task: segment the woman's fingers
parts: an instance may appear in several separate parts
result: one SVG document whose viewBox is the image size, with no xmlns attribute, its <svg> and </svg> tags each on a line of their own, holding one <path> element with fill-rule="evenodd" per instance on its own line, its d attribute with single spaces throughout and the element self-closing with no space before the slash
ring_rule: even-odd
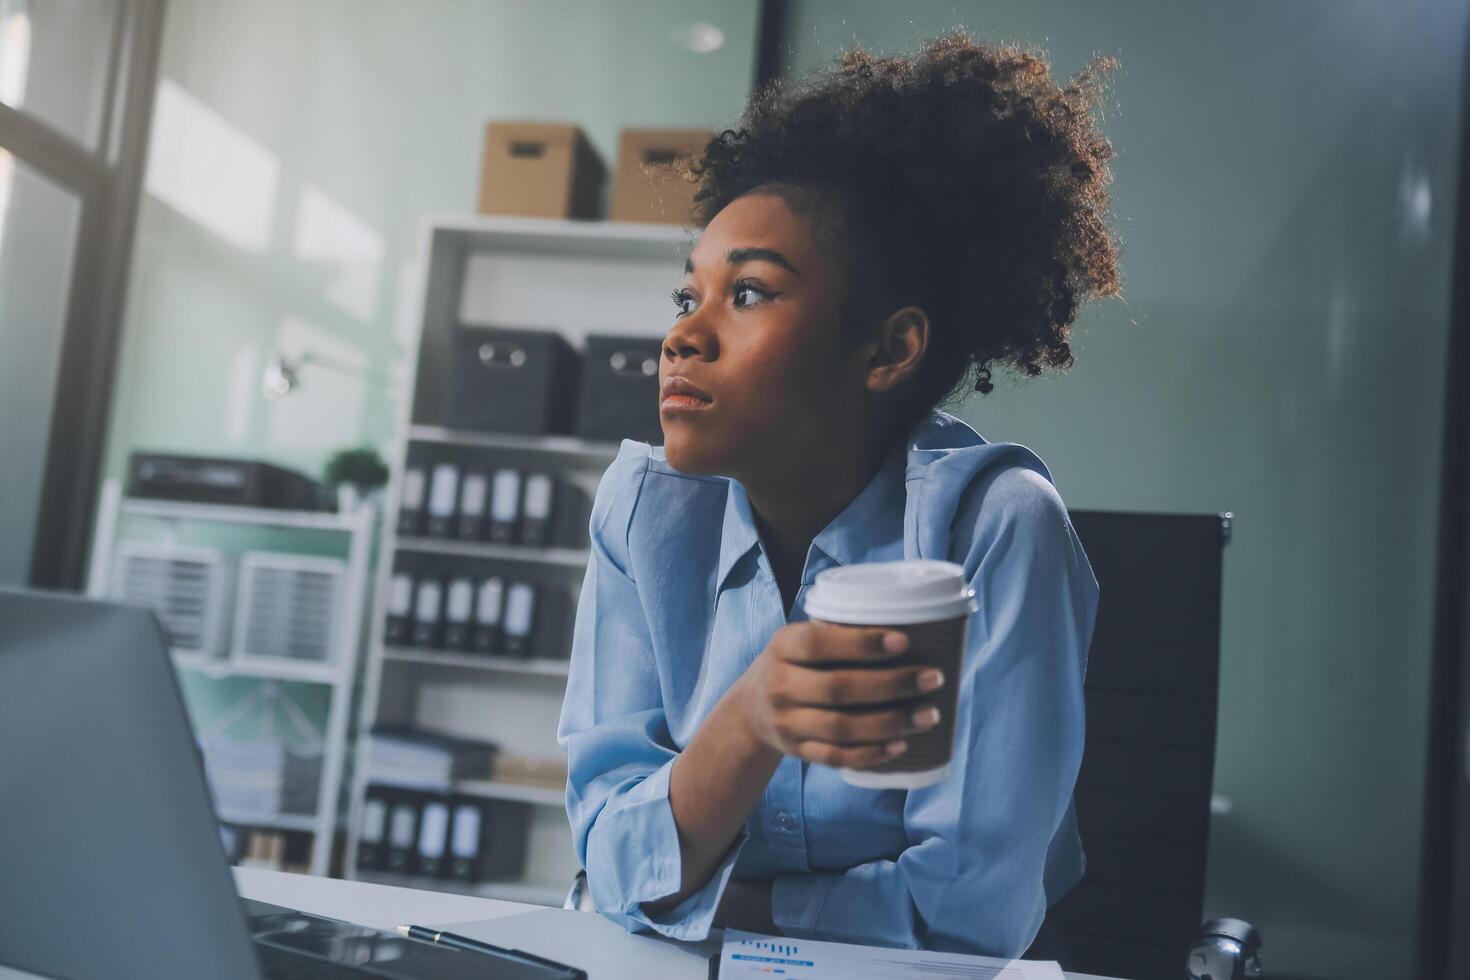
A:
<svg viewBox="0 0 1470 980">
<path fill-rule="evenodd" d="M 858 627 L 812 621 L 784 626 L 772 642 L 782 659 L 792 664 L 820 664 L 880 661 L 890 659 L 907 651 L 909 642 L 907 635 L 899 630 L 882 627 Z"/>
<path fill-rule="evenodd" d="M 843 746 L 885 743 L 934 727 L 939 721 L 939 709 L 931 705 L 913 705 L 902 708 L 865 712 L 845 712 L 803 707 L 790 709 L 781 714 L 777 729 L 791 742 L 818 741 Z"/>
<path fill-rule="evenodd" d="M 909 699 L 935 691 L 945 682 L 942 672 L 934 668 L 919 666 L 891 668 L 815 669 L 791 665 L 781 676 L 781 694 L 788 704 L 822 707 L 839 706 L 857 706 Z"/>
<path fill-rule="evenodd" d="M 789 755 L 824 765 L 858 769 L 871 768 L 906 751 L 908 737 L 939 724 L 939 709 L 922 699 L 948 682 L 939 669 L 895 660 L 908 650 L 908 637 L 901 630 L 879 627 L 855 627 L 816 622 L 789 624 L 779 629 L 754 667 L 743 679 L 760 691 L 752 713 L 760 717 L 761 739 Z"/>
<path fill-rule="evenodd" d="M 908 747 L 901 739 L 887 744 L 847 747 L 819 741 L 808 741 L 797 743 L 791 750 L 791 754 L 807 761 L 833 767 L 856 769 L 867 769 L 900 755 Z"/>
</svg>

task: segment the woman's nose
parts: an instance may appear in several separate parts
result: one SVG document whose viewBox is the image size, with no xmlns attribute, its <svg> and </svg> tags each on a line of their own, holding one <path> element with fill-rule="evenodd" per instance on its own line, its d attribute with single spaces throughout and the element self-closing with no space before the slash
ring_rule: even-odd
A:
<svg viewBox="0 0 1470 980">
<path fill-rule="evenodd" d="M 715 354 L 716 343 L 713 333 L 704 325 L 697 312 L 676 321 L 664 339 L 663 350 L 666 359 L 674 361 L 684 358 L 712 359 Z"/>
</svg>

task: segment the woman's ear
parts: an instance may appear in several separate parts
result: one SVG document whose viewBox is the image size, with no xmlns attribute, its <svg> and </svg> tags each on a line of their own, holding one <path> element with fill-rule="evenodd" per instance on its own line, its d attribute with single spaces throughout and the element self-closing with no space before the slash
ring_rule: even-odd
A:
<svg viewBox="0 0 1470 980">
<path fill-rule="evenodd" d="M 906 306 L 891 314 L 878 329 L 873 342 L 875 349 L 868 362 L 867 389 L 874 392 L 890 391 L 915 374 L 927 347 L 930 327 L 926 312 L 916 306 Z"/>
</svg>

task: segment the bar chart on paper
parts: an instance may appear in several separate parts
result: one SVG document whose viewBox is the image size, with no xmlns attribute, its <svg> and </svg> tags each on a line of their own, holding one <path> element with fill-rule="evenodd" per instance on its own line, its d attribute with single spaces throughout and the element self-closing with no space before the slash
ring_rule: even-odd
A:
<svg viewBox="0 0 1470 980">
<path fill-rule="evenodd" d="M 962 980 L 1063 980 L 1063 973 L 1055 962 L 1009 960 L 970 955 L 884 948 L 767 936 L 726 929 L 720 960 L 720 980 L 735 978 L 803 978 L 807 980 L 864 977 L 915 980 L 940 976 Z"/>
<path fill-rule="evenodd" d="M 800 958 L 799 945 L 762 939 L 743 939 L 737 941 L 735 949 L 730 951 L 730 958 L 732 962 L 744 965 L 753 972 L 764 974 L 785 974 L 790 967 L 815 967 L 814 961 Z M 726 938 L 725 949 L 730 950 L 731 942 Z"/>
</svg>

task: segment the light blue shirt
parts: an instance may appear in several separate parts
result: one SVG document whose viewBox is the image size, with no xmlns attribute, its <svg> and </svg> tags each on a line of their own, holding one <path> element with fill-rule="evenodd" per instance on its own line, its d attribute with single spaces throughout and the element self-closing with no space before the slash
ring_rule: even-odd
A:
<svg viewBox="0 0 1470 980">
<path fill-rule="evenodd" d="M 657 447 L 627 440 L 597 489 L 590 522 L 591 555 L 577 610 L 569 679 L 557 737 L 568 754 L 567 810 L 577 851 L 599 912 L 629 929 L 689 940 L 704 939 L 729 878 L 771 878 L 774 921 L 787 936 L 1017 957 L 1033 942 L 1047 909 L 1080 879 L 1085 865 L 1071 802 L 1084 742 L 1083 682 L 1098 597 L 1097 582 L 1044 462 L 1021 444 L 988 443 L 959 419 L 936 410 L 899 442 L 867 486 L 811 543 L 790 621 L 804 620 L 803 600 L 818 573 L 833 566 L 908 558 L 942 558 L 962 565 L 979 601 L 969 629 L 951 774 L 937 785 L 913 791 L 860 789 L 846 784 L 836 770 L 786 756 L 707 885 L 664 915 L 650 916 L 641 907 L 680 890 L 681 850 L 669 799 L 670 767 L 715 705 L 787 620 L 778 587 L 758 536 L 747 495 L 737 480 L 680 474 Z"/>
</svg>

